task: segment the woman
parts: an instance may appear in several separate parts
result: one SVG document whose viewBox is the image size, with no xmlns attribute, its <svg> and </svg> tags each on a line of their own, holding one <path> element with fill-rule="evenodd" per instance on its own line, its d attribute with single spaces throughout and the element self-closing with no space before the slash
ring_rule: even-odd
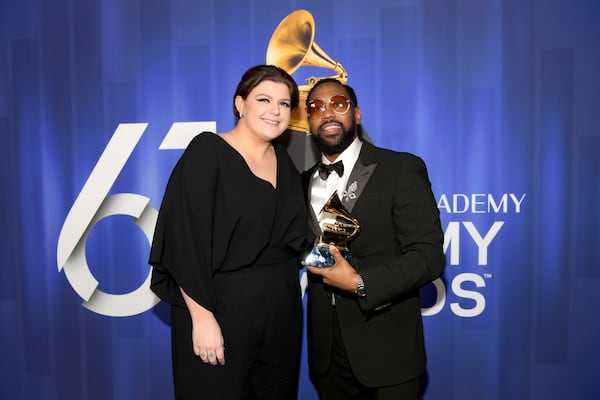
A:
<svg viewBox="0 0 600 400">
<path fill-rule="evenodd" d="M 261 65 L 247 70 L 238 85 L 233 100 L 233 110 L 238 122 L 233 130 L 220 134 L 203 132 L 192 140 L 171 174 L 160 210 L 149 261 L 153 268 L 151 289 L 162 299 L 171 304 L 172 354 L 176 399 L 296 399 L 301 334 L 302 312 L 296 255 L 303 243 L 306 226 L 305 206 L 298 172 L 284 148 L 273 141 L 287 129 L 292 109 L 298 105 L 298 89 L 293 79 L 283 70 L 275 66 Z"/>
</svg>

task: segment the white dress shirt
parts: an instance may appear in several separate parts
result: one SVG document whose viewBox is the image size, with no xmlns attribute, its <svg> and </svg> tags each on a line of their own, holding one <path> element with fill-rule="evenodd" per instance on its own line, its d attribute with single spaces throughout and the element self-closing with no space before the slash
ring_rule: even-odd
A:
<svg viewBox="0 0 600 400">
<path fill-rule="evenodd" d="M 335 172 L 330 173 L 327 180 L 320 179 L 318 167 L 313 174 L 311 185 L 311 205 L 317 219 L 321 210 L 334 191 L 337 191 L 339 198 L 343 199 L 344 194 L 350 174 L 359 156 L 362 145 L 362 142 L 357 136 L 352 143 L 333 161 L 336 162 L 342 160 L 344 167 L 344 172 L 342 178 Z M 322 155 L 321 162 L 325 164 L 331 164 L 331 162 Z"/>
</svg>

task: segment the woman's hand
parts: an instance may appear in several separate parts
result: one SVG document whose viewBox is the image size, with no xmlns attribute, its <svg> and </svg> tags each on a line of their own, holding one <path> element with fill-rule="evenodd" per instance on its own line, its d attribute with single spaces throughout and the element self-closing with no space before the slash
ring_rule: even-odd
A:
<svg viewBox="0 0 600 400">
<path fill-rule="evenodd" d="M 192 322 L 192 336 L 193 350 L 195 355 L 199 356 L 204 363 L 208 363 L 212 365 L 225 365 L 224 348 L 224 342 L 220 327 L 213 314 L 207 311 L 205 315 L 193 317 Z"/>
<path fill-rule="evenodd" d="M 199 357 L 205 363 L 213 365 L 225 365 L 224 346 L 224 341 L 220 327 L 212 312 L 206 309 L 197 303 L 192 299 L 181 289 L 180 289 L 191 316 L 192 322 L 192 342 L 194 354 Z"/>
</svg>

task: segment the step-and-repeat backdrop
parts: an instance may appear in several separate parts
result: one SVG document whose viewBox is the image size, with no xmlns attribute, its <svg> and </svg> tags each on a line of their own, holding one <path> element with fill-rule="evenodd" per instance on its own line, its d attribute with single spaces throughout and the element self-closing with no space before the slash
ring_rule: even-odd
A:
<svg viewBox="0 0 600 400">
<path fill-rule="evenodd" d="M 231 110 L 232 93 L 244 69 L 268 61 L 286 68 L 303 87 L 313 78 L 345 75 L 357 92 L 368 137 L 379 146 L 416 153 L 426 161 L 442 218 L 447 266 L 444 276 L 423 289 L 423 309 L 428 355 L 426 399 L 600 399 L 598 335 L 600 295 L 600 2 L 593 0 L 457 0 L 331 1 L 59 0 L 0 1 L 0 174 L 1 178 L 0 391 L 1 399 L 172 399 L 169 309 L 149 292 L 148 251 L 161 198 L 170 171 L 192 136 L 203 130 L 227 131 L 235 125 Z M 300 170 L 314 161 L 310 140 L 298 126 L 284 137 Z M 299 399 L 316 399 L 303 354 Z"/>
</svg>

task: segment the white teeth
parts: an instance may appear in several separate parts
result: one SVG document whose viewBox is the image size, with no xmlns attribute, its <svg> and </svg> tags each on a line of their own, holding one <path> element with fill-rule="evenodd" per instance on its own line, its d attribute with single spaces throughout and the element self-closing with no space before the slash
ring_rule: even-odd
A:
<svg viewBox="0 0 600 400">
<path fill-rule="evenodd" d="M 329 131 L 334 130 L 342 129 L 342 126 L 340 124 L 336 123 L 330 123 L 323 125 L 320 129 L 320 131 L 325 132 Z"/>
</svg>

